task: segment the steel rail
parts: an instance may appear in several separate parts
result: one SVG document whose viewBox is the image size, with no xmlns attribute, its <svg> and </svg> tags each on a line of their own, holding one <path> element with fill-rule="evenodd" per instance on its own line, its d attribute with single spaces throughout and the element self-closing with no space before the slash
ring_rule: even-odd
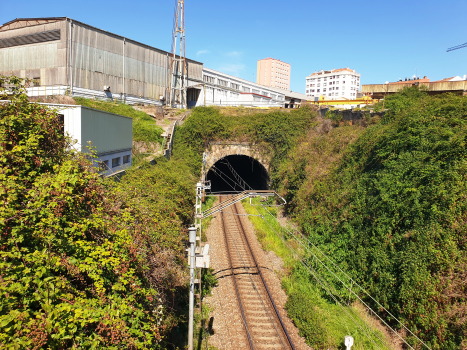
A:
<svg viewBox="0 0 467 350">
<path fill-rule="evenodd" d="M 238 217 L 238 221 L 241 228 L 241 232 L 245 239 L 245 241 L 251 256 L 253 259 L 256 268 L 262 281 L 271 303 L 275 311 L 277 317 L 281 325 L 283 331 L 291 348 L 295 350 L 295 348 L 290 337 L 284 324 L 277 308 L 274 302 L 271 294 L 262 273 L 259 265 L 254 255 L 247 237 L 246 238 L 245 230 L 242 223 Z M 236 203 L 232 206 L 238 215 L 238 211 Z"/>
<path fill-rule="evenodd" d="M 251 350 L 255 349 L 247 324 L 246 317 L 243 309 L 239 291 L 238 290 L 237 282 L 235 276 L 235 272 L 233 268 L 232 258 L 230 252 L 228 240 L 227 233 L 226 221 L 225 221 L 223 212 L 221 212 L 221 216 L 224 230 L 224 235 L 227 248 L 227 253 L 229 261 L 230 268 L 234 283 L 235 290 L 237 298 L 241 313 L 242 318 L 247 335 L 250 347 Z"/>
</svg>

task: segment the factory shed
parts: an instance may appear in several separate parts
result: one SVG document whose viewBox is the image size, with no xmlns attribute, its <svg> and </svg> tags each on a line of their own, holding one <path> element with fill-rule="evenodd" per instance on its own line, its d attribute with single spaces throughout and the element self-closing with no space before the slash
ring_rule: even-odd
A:
<svg viewBox="0 0 467 350">
<path fill-rule="evenodd" d="M 166 97 L 171 60 L 170 53 L 100 29 L 66 17 L 50 17 L 46 18 L 19 18 L 0 26 L 0 75 L 15 75 L 33 80 L 33 86 L 29 88 L 28 95 L 37 96 L 51 94 L 67 94 L 76 96 L 119 99 L 129 103 L 139 103 L 162 104 Z M 190 87 L 201 83 L 203 63 L 187 59 L 186 85 Z"/>
</svg>

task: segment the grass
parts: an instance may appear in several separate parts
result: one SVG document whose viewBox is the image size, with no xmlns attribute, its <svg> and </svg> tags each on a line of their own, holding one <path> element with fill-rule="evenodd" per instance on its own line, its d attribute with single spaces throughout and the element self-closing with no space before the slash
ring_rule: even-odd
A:
<svg viewBox="0 0 467 350">
<path fill-rule="evenodd" d="M 84 106 L 104 111 L 125 116 L 130 117 L 134 120 L 133 125 L 133 141 L 143 141 L 149 143 L 161 143 L 163 139 L 160 135 L 162 134 L 163 130 L 155 123 L 154 119 L 144 112 L 136 110 L 131 106 L 126 104 L 120 103 L 101 101 L 97 101 L 79 97 L 74 98 L 74 99 L 78 105 Z"/>
<path fill-rule="evenodd" d="M 343 342 L 345 335 L 352 335 L 356 343 L 352 348 L 358 350 L 379 348 L 390 349 L 388 345 L 381 342 L 377 337 L 381 338 L 386 342 L 382 333 L 373 327 L 370 331 L 366 331 L 372 326 L 365 324 L 361 309 L 350 303 L 342 307 L 335 303 L 325 291 L 321 288 L 308 269 L 301 264 L 300 260 L 306 258 L 305 252 L 289 234 L 282 228 L 277 219 L 278 210 L 274 208 L 268 208 L 273 217 L 260 205 L 259 199 L 254 199 L 251 206 L 247 201 L 243 203 L 247 213 L 255 215 L 261 214 L 263 218 L 256 216 L 249 217 L 255 228 L 257 236 L 265 250 L 274 252 L 283 260 L 285 273 L 282 277 L 282 286 L 288 296 L 286 307 L 289 315 L 299 330 L 301 336 L 305 338 L 306 343 L 314 348 L 339 349 L 345 348 Z M 378 347 L 374 346 L 374 342 L 378 343 Z M 349 312 L 354 319 L 348 316 Z M 284 242 L 289 243 L 290 248 Z"/>
</svg>

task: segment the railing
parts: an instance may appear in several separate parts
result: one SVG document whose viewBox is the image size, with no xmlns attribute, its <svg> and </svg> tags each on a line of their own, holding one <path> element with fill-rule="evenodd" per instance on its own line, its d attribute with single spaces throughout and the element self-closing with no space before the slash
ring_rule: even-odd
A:
<svg viewBox="0 0 467 350">
<path fill-rule="evenodd" d="M 167 135 L 164 141 L 162 149 L 163 149 L 163 155 L 168 161 L 172 155 L 174 135 L 176 127 L 178 123 L 177 119 L 173 124 L 172 128 L 171 129 Z"/>
<path fill-rule="evenodd" d="M 82 97 L 91 99 L 106 100 L 111 100 L 124 102 L 127 104 L 134 104 L 141 103 L 153 105 L 164 105 L 159 100 L 155 100 L 143 97 L 126 94 L 121 94 L 75 87 L 73 87 L 72 96 L 77 97 Z M 41 86 L 31 86 L 26 89 L 28 96 L 32 97 L 53 96 L 64 95 L 71 96 L 71 91 L 70 86 L 64 85 L 43 85 Z"/>
</svg>

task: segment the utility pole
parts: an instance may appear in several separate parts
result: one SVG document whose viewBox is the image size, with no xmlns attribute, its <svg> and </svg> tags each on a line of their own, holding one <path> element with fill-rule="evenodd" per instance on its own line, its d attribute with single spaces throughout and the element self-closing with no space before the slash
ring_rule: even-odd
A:
<svg viewBox="0 0 467 350">
<path fill-rule="evenodd" d="M 170 73 L 169 77 L 170 81 L 170 89 L 168 93 L 169 98 L 168 99 L 169 105 L 173 107 L 186 107 L 186 71 L 187 73 L 185 55 L 185 32 L 184 9 L 184 0 L 178 0 L 176 7 L 174 18 L 174 24 L 172 42 L 172 59 L 170 67 Z M 179 40 L 179 56 L 176 55 L 177 49 L 177 43 Z"/>
<path fill-rule="evenodd" d="M 189 227 L 189 239 L 190 247 L 189 251 L 190 263 L 190 276 L 189 299 L 189 319 L 188 340 L 189 350 L 193 350 L 193 333 L 194 311 L 194 287 L 195 265 L 195 251 L 196 235 L 197 231 L 196 227 Z"/>
<path fill-rule="evenodd" d="M 190 245 L 189 250 L 190 279 L 189 302 L 189 318 L 188 341 L 189 350 L 193 350 L 193 336 L 194 328 L 193 330 L 194 316 L 194 296 L 195 274 L 195 268 L 209 268 L 209 258 L 208 254 L 209 250 L 209 245 L 205 246 L 202 252 L 196 245 L 196 241 L 201 242 L 201 233 L 202 227 L 201 223 L 202 217 L 201 204 L 205 189 L 210 189 L 210 182 L 198 182 L 196 186 L 195 222 L 194 226 L 189 228 L 189 241 Z M 201 311 L 201 300 L 202 296 L 201 285 L 201 274 L 200 272 L 199 285 L 200 311 Z M 197 234 L 199 229 L 199 235 Z M 198 249 L 198 255 L 196 252 Z"/>
</svg>

